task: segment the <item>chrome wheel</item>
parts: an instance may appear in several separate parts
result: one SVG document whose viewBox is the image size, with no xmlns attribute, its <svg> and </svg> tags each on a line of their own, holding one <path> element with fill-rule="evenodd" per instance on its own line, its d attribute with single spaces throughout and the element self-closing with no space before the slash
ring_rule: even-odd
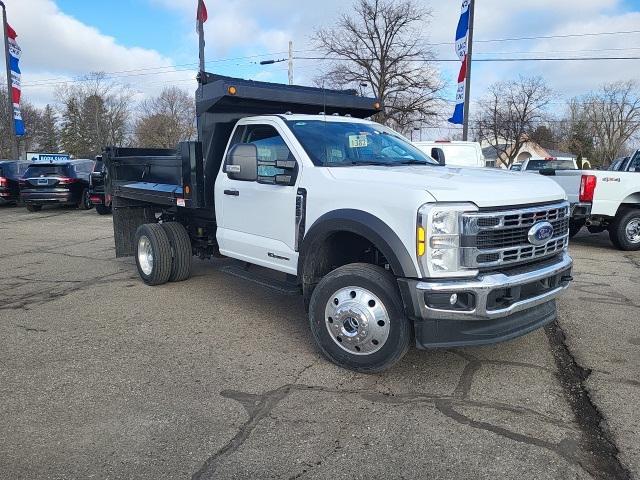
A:
<svg viewBox="0 0 640 480">
<path fill-rule="evenodd" d="M 351 354 L 358 355 L 368 355 L 376 352 L 382 348 L 389 337 L 390 325 L 390 318 L 384 305 L 377 296 L 368 290 L 360 287 L 345 287 L 334 293 L 328 300 L 325 310 L 325 321 L 326 327 L 333 341 L 341 348 Z"/>
<path fill-rule="evenodd" d="M 145 275 L 151 275 L 153 268 L 153 252 L 151 244 L 149 238 L 145 236 L 141 236 L 138 243 L 138 261 L 141 269 Z"/>
<path fill-rule="evenodd" d="M 633 218 L 626 226 L 625 230 L 626 236 L 628 241 L 635 244 L 640 243 L 640 218 Z"/>
</svg>

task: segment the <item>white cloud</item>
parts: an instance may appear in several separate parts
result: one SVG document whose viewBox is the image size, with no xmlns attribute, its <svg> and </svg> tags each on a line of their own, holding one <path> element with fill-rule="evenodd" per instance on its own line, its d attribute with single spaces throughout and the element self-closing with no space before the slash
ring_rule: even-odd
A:
<svg viewBox="0 0 640 480">
<path fill-rule="evenodd" d="M 57 84 L 94 71 L 117 72 L 152 67 L 168 66 L 174 63 L 170 59 L 153 50 L 134 47 L 126 47 L 118 43 L 117 39 L 103 34 L 96 28 L 83 23 L 61 11 L 53 0 L 5 0 L 10 16 L 9 20 L 18 33 L 18 40 L 23 52 L 21 63 L 23 75 L 23 89 L 25 98 L 35 103 L 40 104 L 53 101 L 53 92 Z"/>
</svg>

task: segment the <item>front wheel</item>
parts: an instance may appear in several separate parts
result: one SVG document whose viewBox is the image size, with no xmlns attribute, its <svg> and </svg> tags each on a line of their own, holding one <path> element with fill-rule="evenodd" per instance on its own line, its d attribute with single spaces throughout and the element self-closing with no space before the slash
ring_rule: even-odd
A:
<svg viewBox="0 0 640 480">
<path fill-rule="evenodd" d="M 404 314 L 396 280 L 391 273 L 377 266 L 366 264 L 350 264 L 336 269 L 324 277 L 318 284 L 312 294 L 309 309 L 309 321 L 314 338 L 322 353 L 336 365 L 359 372 L 372 373 L 386 370 L 400 360 L 408 350 L 411 336 L 411 326 Z"/>
<path fill-rule="evenodd" d="M 636 208 L 629 208 L 619 213 L 614 220 L 609 229 L 610 238 L 613 244 L 619 249 L 627 251 L 633 251 L 640 250 L 640 209 Z"/>
<path fill-rule="evenodd" d="M 136 263 L 139 275 L 146 284 L 154 286 L 166 283 L 170 278 L 172 267 L 172 252 L 169 239 L 163 228 L 160 224 L 143 224 L 137 229 L 135 238 L 136 252 Z"/>
</svg>

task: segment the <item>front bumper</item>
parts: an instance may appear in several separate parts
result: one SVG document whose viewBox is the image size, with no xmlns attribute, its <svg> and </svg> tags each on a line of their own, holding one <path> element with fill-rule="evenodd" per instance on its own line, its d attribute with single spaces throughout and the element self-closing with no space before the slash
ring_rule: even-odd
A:
<svg viewBox="0 0 640 480">
<path fill-rule="evenodd" d="M 400 279 L 399 283 L 408 316 L 414 319 L 417 345 L 422 348 L 459 346 L 495 343 L 525 334 L 555 319 L 555 300 L 568 286 L 571 279 L 572 259 L 564 252 L 561 256 L 530 266 L 514 268 L 504 273 L 494 273 L 482 274 L 472 279 L 456 279 L 437 281 Z M 452 306 L 448 301 L 454 294 L 459 301 Z"/>
</svg>

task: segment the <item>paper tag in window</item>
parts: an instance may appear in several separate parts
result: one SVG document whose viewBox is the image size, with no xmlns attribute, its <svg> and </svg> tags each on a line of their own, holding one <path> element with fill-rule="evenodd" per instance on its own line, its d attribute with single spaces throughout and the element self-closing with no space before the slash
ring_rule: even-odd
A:
<svg viewBox="0 0 640 480">
<path fill-rule="evenodd" d="M 185 199 L 183 198 L 178 198 L 177 201 L 177 206 L 181 207 L 185 207 L 186 205 Z"/>
<path fill-rule="evenodd" d="M 367 135 L 349 135 L 349 144 L 350 148 L 363 148 L 368 146 L 368 140 Z"/>
</svg>

